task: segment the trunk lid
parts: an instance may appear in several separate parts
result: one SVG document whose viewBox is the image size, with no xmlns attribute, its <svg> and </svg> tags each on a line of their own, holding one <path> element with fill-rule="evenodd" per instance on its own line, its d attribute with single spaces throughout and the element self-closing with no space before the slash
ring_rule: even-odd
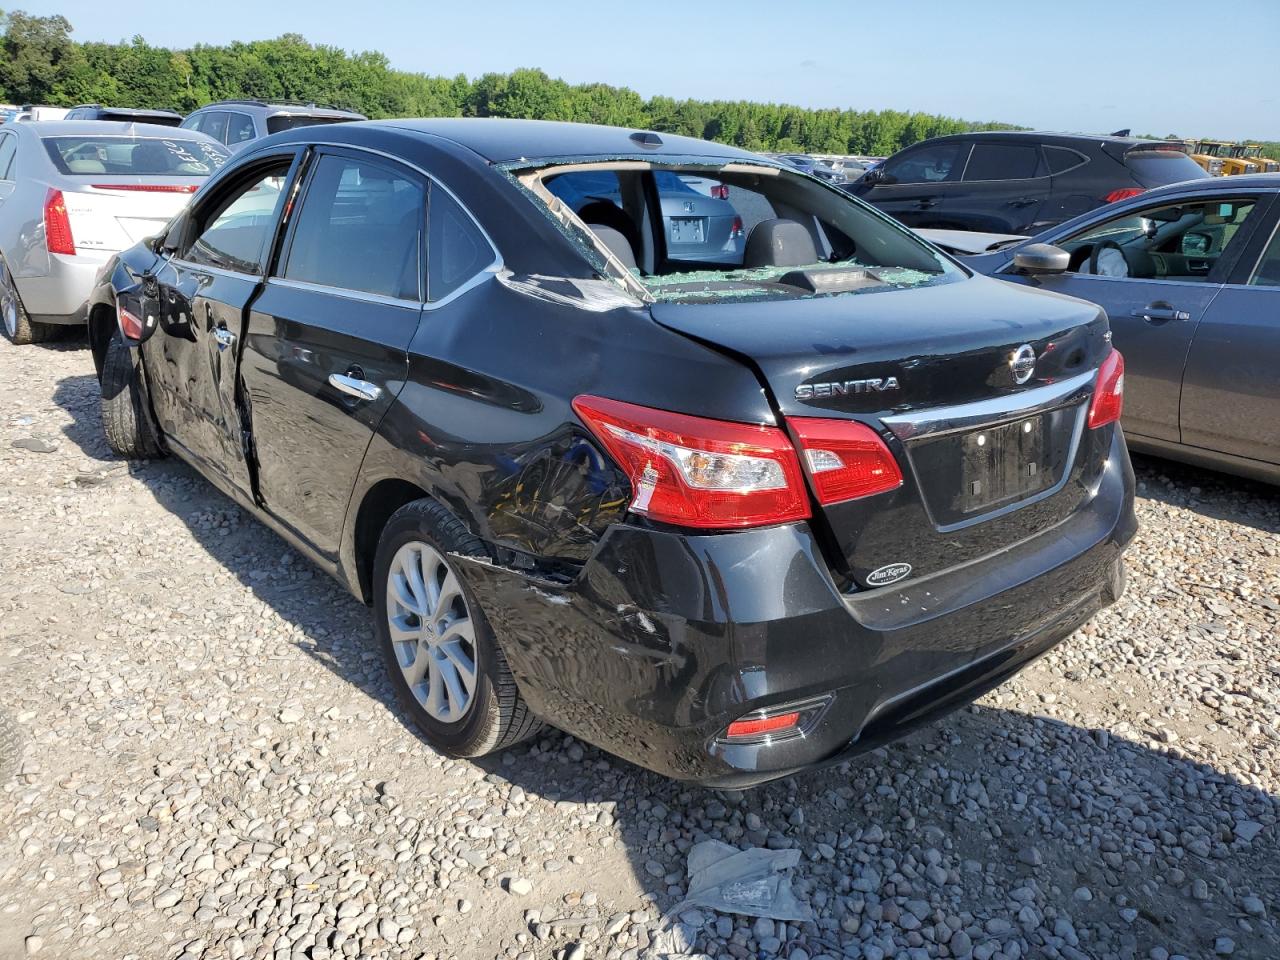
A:
<svg viewBox="0 0 1280 960">
<path fill-rule="evenodd" d="M 1111 348 L 1105 313 L 1092 304 L 976 276 L 962 281 L 912 289 L 772 302 L 697 304 L 657 303 L 650 308 L 657 322 L 732 355 L 754 367 L 783 417 L 821 417 L 858 420 L 879 431 L 899 463 L 905 480 L 899 490 L 814 510 L 816 523 L 836 564 L 863 586 L 877 586 L 934 572 L 998 551 L 1063 521 L 1087 500 L 1087 482 L 1103 468 L 1105 445 L 1083 426 L 1095 371 Z M 1035 355 L 1031 370 L 1013 361 Z"/>
<path fill-rule="evenodd" d="M 98 175 L 91 183 L 77 184 L 75 190 L 63 189 L 63 196 L 77 250 L 117 252 L 161 231 L 169 221 L 187 205 L 205 178 L 157 178 L 149 181 L 144 178 Z"/>
</svg>

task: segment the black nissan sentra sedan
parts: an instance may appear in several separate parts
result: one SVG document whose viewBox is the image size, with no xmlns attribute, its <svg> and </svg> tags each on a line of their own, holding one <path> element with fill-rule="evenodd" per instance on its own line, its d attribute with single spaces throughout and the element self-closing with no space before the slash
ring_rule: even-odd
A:
<svg viewBox="0 0 1280 960">
<path fill-rule="evenodd" d="M 434 748 L 468 758 L 507 748 L 549 723 L 660 773 L 705 784 L 747 786 L 868 749 L 985 692 L 1063 639 L 1123 590 L 1121 554 L 1134 532 L 1133 477 L 1120 430 L 1124 366 L 1099 307 L 974 275 L 888 218 L 821 181 L 738 149 L 652 132 L 534 121 L 452 119 L 374 122 L 288 131 L 249 146 L 216 174 L 161 236 L 117 256 L 91 300 L 90 338 L 102 382 L 104 427 L 114 450 L 130 458 L 177 454 L 369 604 L 394 685 Z M 685 214 L 661 202 L 673 181 L 732 203 L 737 217 L 713 263 L 688 259 L 710 238 L 696 202 Z M 598 196 L 569 207 L 575 179 Z"/>
</svg>

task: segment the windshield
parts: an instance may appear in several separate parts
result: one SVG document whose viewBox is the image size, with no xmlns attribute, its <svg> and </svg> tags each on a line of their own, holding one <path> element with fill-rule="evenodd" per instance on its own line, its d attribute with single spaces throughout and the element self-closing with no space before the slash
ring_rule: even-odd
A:
<svg viewBox="0 0 1280 960">
<path fill-rule="evenodd" d="M 963 272 L 904 228 L 840 192 L 779 167 L 739 163 L 659 163 L 645 159 L 564 164 L 517 172 L 518 181 L 532 192 L 599 270 L 645 300 L 703 302 L 844 295 L 947 282 L 964 277 Z"/>
<path fill-rule="evenodd" d="M 223 165 L 229 156 L 228 150 L 214 142 L 186 137 L 142 138 L 123 136 L 80 135 L 72 136 L 44 137 L 42 141 L 49 156 L 60 173 L 71 176 L 109 175 L 114 176 L 178 176 L 193 177 L 208 176 Z"/>
</svg>

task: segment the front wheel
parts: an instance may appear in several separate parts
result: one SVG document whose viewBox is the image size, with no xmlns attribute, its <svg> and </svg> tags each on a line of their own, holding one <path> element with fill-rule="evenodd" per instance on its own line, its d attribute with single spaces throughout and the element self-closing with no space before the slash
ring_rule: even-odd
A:
<svg viewBox="0 0 1280 960">
<path fill-rule="evenodd" d="M 440 503 L 423 499 L 402 507 L 390 518 L 377 546 L 373 580 L 375 625 L 392 682 L 401 701 L 431 745 L 450 756 L 472 758 L 502 750 L 535 734 L 542 726 L 521 697 L 503 653 L 478 604 L 450 558 L 454 554 L 484 556 L 480 541 Z"/>
</svg>

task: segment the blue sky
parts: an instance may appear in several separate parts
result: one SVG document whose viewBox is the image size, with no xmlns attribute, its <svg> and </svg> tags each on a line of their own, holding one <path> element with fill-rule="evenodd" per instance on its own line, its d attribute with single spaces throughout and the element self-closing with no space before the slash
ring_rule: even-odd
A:
<svg viewBox="0 0 1280 960">
<path fill-rule="evenodd" d="M 1280 0 L 1209 3 L 1199 0 L 1061 0 L 1049 4 L 1038 0 L 881 0 L 871 3 L 740 0 L 736 3 L 610 2 L 484 0 L 477 2 L 311 0 L 306 3 L 223 0 L 194 6 L 172 0 L 11 2 L 10 7 L 68 16 L 80 40 L 120 40 L 139 33 L 154 44 L 176 46 L 268 38 L 290 31 L 347 50 L 380 50 L 400 69 L 447 75 L 484 73 L 531 65 L 572 82 L 597 81 L 628 86 L 647 96 L 751 99 L 824 107 L 919 110 L 978 120 L 1001 120 L 1034 127 L 1103 133 L 1124 127 L 1158 135 L 1280 139 Z M 1244 82 L 1230 84 L 1225 74 L 1243 67 Z"/>
</svg>

